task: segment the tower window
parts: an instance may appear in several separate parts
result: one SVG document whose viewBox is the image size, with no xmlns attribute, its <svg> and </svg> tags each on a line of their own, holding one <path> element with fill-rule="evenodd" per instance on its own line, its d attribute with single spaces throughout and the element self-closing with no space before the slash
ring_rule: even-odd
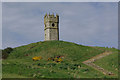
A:
<svg viewBox="0 0 120 80">
<path fill-rule="evenodd" d="M 54 25 L 56 24 L 52 23 L 52 27 L 56 26 Z"/>
<path fill-rule="evenodd" d="M 46 23 L 45 26 L 46 28 Z"/>
</svg>

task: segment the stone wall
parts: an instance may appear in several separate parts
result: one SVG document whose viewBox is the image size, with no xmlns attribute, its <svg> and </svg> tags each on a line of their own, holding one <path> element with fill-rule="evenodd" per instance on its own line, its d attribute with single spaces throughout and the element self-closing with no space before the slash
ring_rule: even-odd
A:
<svg viewBox="0 0 120 80">
<path fill-rule="evenodd" d="M 51 14 L 47 15 L 47 13 L 44 17 L 44 23 L 45 27 L 44 25 L 45 38 L 44 36 L 46 42 L 46 40 L 59 40 L 59 16 L 57 15 L 55 16 L 54 14 L 50 15 Z"/>
</svg>

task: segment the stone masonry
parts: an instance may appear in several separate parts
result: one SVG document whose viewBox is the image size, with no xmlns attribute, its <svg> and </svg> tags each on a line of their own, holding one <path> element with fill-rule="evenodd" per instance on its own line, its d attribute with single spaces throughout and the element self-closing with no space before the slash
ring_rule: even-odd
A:
<svg viewBox="0 0 120 80">
<path fill-rule="evenodd" d="M 59 40 L 59 16 L 57 13 L 56 15 L 52 14 L 46 14 L 44 17 L 44 28 L 45 38 L 44 36 L 45 41 L 54 40 Z"/>
</svg>

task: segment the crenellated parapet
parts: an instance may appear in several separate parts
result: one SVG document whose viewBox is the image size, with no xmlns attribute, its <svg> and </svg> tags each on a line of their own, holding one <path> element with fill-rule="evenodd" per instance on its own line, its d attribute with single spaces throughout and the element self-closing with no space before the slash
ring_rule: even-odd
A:
<svg viewBox="0 0 120 80">
<path fill-rule="evenodd" d="M 44 17 L 44 23 L 48 22 L 52 22 L 50 21 L 55 22 L 59 23 L 59 15 L 57 13 L 56 15 L 52 14 L 49 13 L 49 14 L 46 13 Z"/>
</svg>

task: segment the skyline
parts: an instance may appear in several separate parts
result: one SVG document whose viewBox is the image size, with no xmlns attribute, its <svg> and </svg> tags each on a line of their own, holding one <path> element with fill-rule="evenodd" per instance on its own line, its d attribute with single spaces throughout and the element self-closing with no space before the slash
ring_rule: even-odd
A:
<svg viewBox="0 0 120 80">
<path fill-rule="evenodd" d="M 34 42 L 43 41 L 44 39 L 44 16 L 45 14 L 50 12 L 59 14 L 60 18 L 59 28 L 60 36 L 60 40 L 62 40 L 84 45 L 88 46 L 113 47 L 118 48 L 118 16 L 117 8 L 118 10 L 117 2 L 111 3 L 112 2 L 102 3 L 98 2 L 90 3 L 79 2 L 77 3 L 73 3 L 65 2 L 67 3 L 59 2 L 53 3 L 55 2 L 47 3 L 41 2 L 37 3 L 33 2 L 29 3 L 30 2 L 24 2 L 20 3 L 14 2 L 8 3 L 4 2 L 2 5 L 3 13 L 2 19 L 3 25 L 3 30 L 2 28 L 3 34 L 2 38 L 3 48 L 10 47 L 17 47 L 22 45 L 26 45 Z"/>
</svg>

